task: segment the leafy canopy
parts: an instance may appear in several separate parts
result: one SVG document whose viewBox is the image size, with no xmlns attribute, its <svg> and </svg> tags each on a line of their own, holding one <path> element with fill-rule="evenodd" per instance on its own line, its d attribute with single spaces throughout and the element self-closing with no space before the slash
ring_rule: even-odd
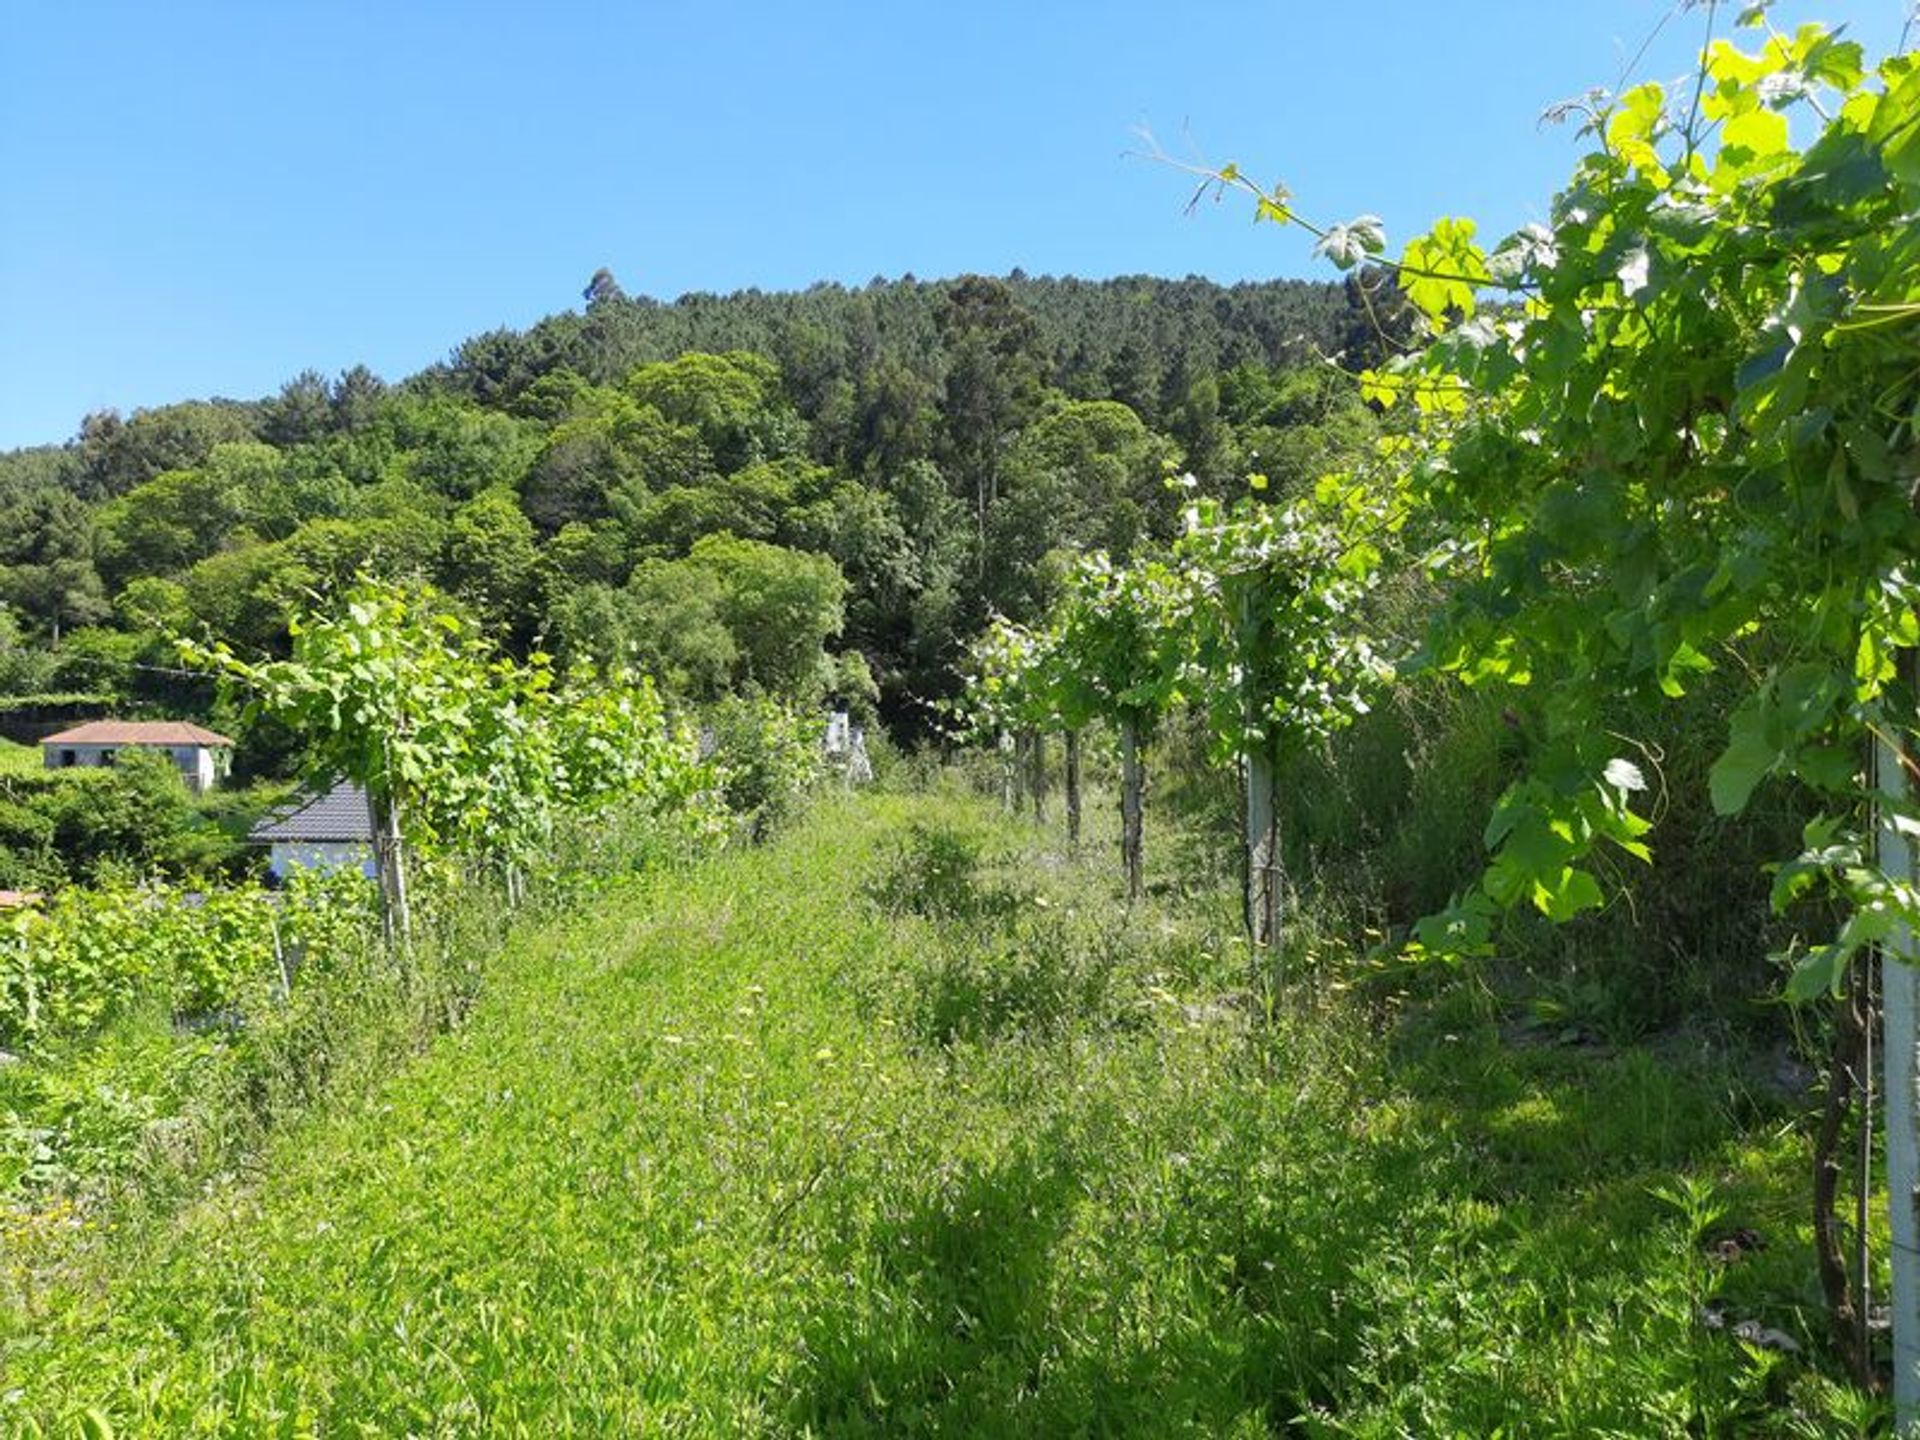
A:
<svg viewBox="0 0 1920 1440">
<path fill-rule="evenodd" d="M 1524 899 L 1558 919 L 1602 903 L 1590 857 L 1605 842 L 1644 858 L 1641 778 L 1607 733 L 1622 702 L 1677 698 L 1735 654 L 1755 658 L 1710 787 L 1716 810 L 1737 814 L 1768 779 L 1791 777 L 1826 799 L 1779 900 L 1830 886 L 1856 913 L 1836 943 L 1806 957 L 1792 988 L 1803 995 L 1837 983 L 1848 955 L 1899 915 L 1920 917 L 1911 889 L 1859 864 L 1858 820 L 1870 795 L 1859 765 L 1866 737 L 1913 735 L 1912 687 L 1896 685 L 1896 654 L 1920 642 L 1915 428 L 1920 379 L 1920 57 L 1903 54 L 1868 71 L 1858 46 L 1816 26 L 1779 34 L 1756 9 L 1757 43 L 1718 40 L 1703 54 L 1696 93 L 1644 84 L 1589 111 L 1592 142 L 1544 226 L 1528 227 L 1485 252 L 1467 223 L 1446 220 L 1402 251 L 1399 275 L 1429 337 L 1422 348 L 1363 377 L 1378 403 L 1413 405 L 1419 442 L 1396 469 L 1397 504 L 1437 541 L 1431 562 L 1453 587 L 1423 659 L 1474 684 L 1514 686 L 1535 695 L 1545 735 L 1531 772 L 1503 798 L 1486 835 L 1494 858 L 1479 895 L 1422 933 L 1434 945 L 1484 942 L 1489 905 Z M 1794 111 L 1818 126 L 1805 149 L 1794 146 Z"/>
</svg>

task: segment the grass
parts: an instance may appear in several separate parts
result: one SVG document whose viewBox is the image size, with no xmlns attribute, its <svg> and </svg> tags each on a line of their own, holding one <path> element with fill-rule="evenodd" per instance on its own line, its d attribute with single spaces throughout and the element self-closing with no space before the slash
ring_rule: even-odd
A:
<svg viewBox="0 0 1920 1440">
<path fill-rule="evenodd" d="M 1250 994 L 1226 896 L 1127 913 L 1115 900 L 1103 850 L 1076 863 L 1048 836 L 946 795 L 835 800 L 778 843 L 638 880 L 513 941 L 466 1022 L 385 1081 L 344 1092 L 269 1143 L 256 1169 L 147 1224 L 101 1225 L 62 1207 L 13 1216 L 0 1343 L 0 1432 L 184 1434 L 1663 1435 L 1865 1434 L 1877 1413 L 1823 1370 L 1805 1223 L 1804 1147 L 1789 1107 L 1715 1052 L 1515 1044 L 1466 986 L 1418 1003 L 1301 983 L 1276 1006 Z M 1700 1317 L 1758 1320 L 1797 1339 L 1803 1356 L 1749 1348 Z M 1736 1261 L 1711 1259 L 1710 1242 L 1743 1229 L 1765 1242 Z"/>
</svg>

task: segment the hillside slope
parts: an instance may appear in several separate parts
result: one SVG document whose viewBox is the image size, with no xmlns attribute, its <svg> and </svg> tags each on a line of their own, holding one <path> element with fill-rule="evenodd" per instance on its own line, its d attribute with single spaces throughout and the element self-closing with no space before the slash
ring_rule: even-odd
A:
<svg viewBox="0 0 1920 1440">
<path fill-rule="evenodd" d="M 12 1265 L 0 1315 L 0 1430 L 156 1434 L 1494 1434 L 1833 1434 L 1848 1396 L 1802 1361 L 1744 1347 L 1696 1318 L 1710 1304 L 1808 1338 L 1798 1146 L 1733 1072 L 1704 1057 L 1512 1047 L 1458 998 L 1394 1021 L 1396 1001 L 1306 1000 L 1268 1026 L 1234 991 L 1241 972 L 1226 905 L 1123 911 L 1101 856 L 1076 867 L 1042 834 L 951 797 L 867 797 L 826 806 L 786 840 L 613 892 L 515 944 L 468 1022 L 375 1093 L 347 1099 L 275 1141 L 258 1174 L 145 1231 L 106 1232 L 36 1269 Z M 1767 1242 L 1723 1264 L 1702 1247 L 1738 1224 Z"/>
</svg>

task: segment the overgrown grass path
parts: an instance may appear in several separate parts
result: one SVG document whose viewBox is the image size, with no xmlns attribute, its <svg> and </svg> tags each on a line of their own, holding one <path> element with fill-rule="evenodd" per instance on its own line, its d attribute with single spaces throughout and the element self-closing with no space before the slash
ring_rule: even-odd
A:
<svg viewBox="0 0 1920 1440">
<path fill-rule="evenodd" d="M 1595 1070 L 1576 1057 L 1514 1060 L 1488 1028 L 1387 1043 L 1330 1013 L 1265 1039 L 1233 992 L 1244 962 L 1214 910 L 1127 913 L 1035 836 L 957 798 L 873 797 L 828 805 L 780 843 L 632 884 L 515 940 L 469 1019 L 375 1092 L 341 1099 L 273 1142 L 257 1174 L 136 1235 L 110 1235 L 41 1290 L 5 1345 L 0 1430 L 249 1435 L 1040 1434 L 1486 1434 L 1520 1414 L 1509 1434 L 1807 1433 L 1818 1375 L 1770 1372 L 1694 1321 L 1708 1287 L 1693 1217 L 1650 1193 L 1687 1176 L 1720 1188 L 1777 1242 L 1750 1286 L 1767 1319 L 1795 1323 L 1791 1147 L 1744 1134 L 1715 1079 L 1632 1054 Z"/>
<path fill-rule="evenodd" d="M 895 819 L 884 805 L 823 818 L 795 841 L 645 883 L 518 943 L 466 1025 L 377 1092 L 276 1143 L 259 1183 L 220 1194 L 163 1234 L 101 1295 L 55 1294 L 57 1355 L 20 1354 L 40 1399 L 83 1398 L 124 1423 L 198 1429 L 455 1433 L 478 1425 L 612 1434 L 697 1419 L 745 1423 L 796 1359 L 791 1328 L 818 1264 L 800 1208 L 868 1137 L 874 1096 L 901 1062 L 895 1045 L 855 1022 L 844 980 L 891 941 L 859 891 L 874 841 Z"/>
</svg>

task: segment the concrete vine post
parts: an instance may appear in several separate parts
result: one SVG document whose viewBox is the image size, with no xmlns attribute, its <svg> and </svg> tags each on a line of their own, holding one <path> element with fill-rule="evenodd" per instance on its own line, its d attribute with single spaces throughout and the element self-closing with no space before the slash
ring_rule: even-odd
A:
<svg viewBox="0 0 1920 1440">
<path fill-rule="evenodd" d="M 1280 943 L 1282 893 L 1276 795 L 1276 766 L 1261 714 L 1262 698 L 1253 687 L 1254 668 L 1243 667 L 1243 704 L 1246 741 L 1242 761 L 1244 784 L 1244 890 L 1245 920 L 1251 944 L 1259 950 L 1269 950 Z M 1237 617 L 1241 650 L 1247 653 L 1258 651 L 1261 630 L 1252 586 L 1241 592 Z"/>
<path fill-rule="evenodd" d="M 1920 1434 L 1920 955 L 1910 923 L 1896 920 L 1880 948 L 1886 1164 L 1892 1258 L 1891 1291 L 1894 1396 L 1897 1435 Z M 1898 885 L 1914 885 L 1916 878 L 1914 845 L 1902 821 L 1911 808 L 1913 790 L 1906 757 L 1897 741 L 1883 732 L 1875 741 L 1875 857 L 1879 871 Z M 1915 651 L 1905 651 L 1900 658 L 1898 683 L 1907 694 L 1913 694 Z"/>
<path fill-rule="evenodd" d="M 388 942 L 403 954 L 410 952 L 412 929 L 403 835 L 399 802 L 391 797 L 375 801 L 377 830 L 374 856 L 382 903 L 383 926 Z"/>
</svg>

